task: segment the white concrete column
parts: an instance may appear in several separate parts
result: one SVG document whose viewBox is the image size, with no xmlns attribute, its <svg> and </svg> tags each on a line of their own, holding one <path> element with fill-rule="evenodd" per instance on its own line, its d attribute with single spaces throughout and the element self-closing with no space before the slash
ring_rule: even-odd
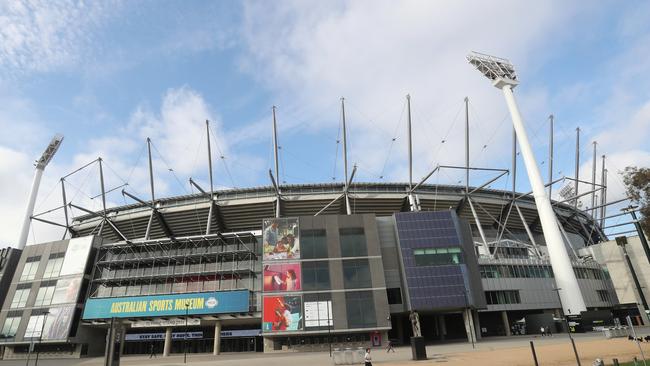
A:
<svg viewBox="0 0 650 366">
<path fill-rule="evenodd" d="M 217 321 L 215 325 L 215 331 L 213 351 L 213 355 L 219 355 L 220 353 L 220 344 L 221 336 L 220 337 L 222 325 L 220 321 Z"/>
<path fill-rule="evenodd" d="M 463 319 L 467 337 L 468 342 L 472 343 L 476 343 L 476 338 L 473 319 L 471 312 L 471 309 L 464 309 L 462 315 L 463 313 Z"/>
<path fill-rule="evenodd" d="M 505 326 L 506 336 L 510 336 L 512 335 L 511 333 L 510 326 L 507 313 L 506 311 L 501 311 L 501 312 L 503 323 L 504 328 Z"/>
<path fill-rule="evenodd" d="M 172 327 L 167 327 L 166 330 L 164 344 L 163 353 L 163 357 L 167 357 L 170 356 L 171 351 L 172 339 Z"/>
<path fill-rule="evenodd" d="M 475 331 L 477 341 L 478 340 L 482 339 L 482 335 L 478 311 L 473 311 L 472 313 L 473 317 Z"/>
</svg>

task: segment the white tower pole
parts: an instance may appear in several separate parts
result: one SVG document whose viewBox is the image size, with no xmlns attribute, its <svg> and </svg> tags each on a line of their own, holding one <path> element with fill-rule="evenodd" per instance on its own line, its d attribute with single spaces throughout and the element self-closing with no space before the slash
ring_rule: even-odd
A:
<svg viewBox="0 0 650 366">
<path fill-rule="evenodd" d="M 39 160 L 36 161 L 36 168 L 30 191 L 27 205 L 19 238 L 16 245 L 16 248 L 22 250 L 26 245 L 32 216 L 39 189 L 41 179 L 45 168 L 52 158 L 58 149 L 63 139 L 62 135 L 56 135 L 51 141 Z"/>
<path fill-rule="evenodd" d="M 582 311 L 586 311 L 586 306 L 566 248 L 560 230 L 556 216 L 544 185 L 540 171 L 524 126 L 523 121 L 512 90 L 518 83 L 514 68 L 509 61 L 486 55 L 474 54 L 468 57 L 469 62 L 493 82 L 494 86 L 502 90 L 509 110 L 520 147 L 521 152 L 532 189 L 540 221 L 543 231 L 551 264 L 555 275 L 555 279 L 562 306 L 565 314 L 578 314 Z"/>
<path fill-rule="evenodd" d="M 559 229 L 557 220 L 547 193 L 531 146 L 517 105 L 512 90 L 512 85 L 506 84 L 501 87 L 504 94 L 516 132 L 522 155 L 532 188 L 551 263 L 565 314 L 579 314 L 587 309 L 577 280 Z"/>
</svg>

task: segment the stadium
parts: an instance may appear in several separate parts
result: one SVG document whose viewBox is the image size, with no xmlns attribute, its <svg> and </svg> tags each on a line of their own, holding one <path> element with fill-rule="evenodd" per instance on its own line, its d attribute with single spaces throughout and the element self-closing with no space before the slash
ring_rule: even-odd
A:
<svg viewBox="0 0 650 366">
<path fill-rule="evenodd" d="M 427 342 L 462 340 L 474 342 L 483 337 L 535 333 L 542 327 L 551 331 L 590 329 L 596 324 L 612 324 L 628 315 L 640 317 L 637 307 L 621 307 L 607 269 L 586 253 L 583 249 L 608 240 L 603 229 L 607 203 L 603 192 L 600 206 L 593 205 L 595 192 L 606 190 L 606 185 L 589 182 L 595 190 L 578 194 L 578 180 L 565 177 L 546 183 L 531 179 L 532 192 L 515 192 L 516 164 L 509 169 L 478 168 L 470 166 L 468 153 L 465 166 L 438 166 L 417 184 L 412 179 L 412 155 L 409 147 L 409 183 L 354 182 L 355 169 L 348 175 L 344 113 L 343 118 L 344 181 L 340 183 L 278 184 L 278 149 L 274 115 L 275 174 L 270 170 L 270 186 L 220 190 L 213 188 L 210 136 L 207 132 L 210 187 L 202 187 L 190 178 L 198 194 L 156 198 L 150 143 L 148 139 L 151 198 L 144 199 L 123 189 L 121 194 L 136 203 L 107 208 L 101 157 L 87 166 L 99 164 L 103 209 L 95 212 L 66 199 L 64 176 L 61 180 L 65 224 L 48 222 L 28 210 L 27 229 L 32 218 L 67 229 L 63 240 L 22 247 L 0 316 L 5 359 L 28 357 L 35 339 L 40 338 L 36 349 L 52 355 L 147 354 L 244 352 L 319 351 L 342 347 L 405 343 L 420 336 Z M 443 169 L 466 171 L 465 185 L 428 184 L 428 178 Z M 544 191 L 566 179 L 577 184 L 565 200 L 550 202 Z M 474 187 L 468 178 L 471 170 L 491 171 L 495 177 Z M 62 141 L 55 139 L 37 165 L 37 179 Z M 491 184 L 507 175 L 512 176 L 513 190 L 489 189 Z M 515 83 L 514 69 L 499 71 L 496 82 Z M 576 203 L 578 198 L 591 193 L 593 207 L 583 211 Z M 547 244 L 549 221 L 559 234 Z M 482 61 L 501 67 L 504 60 L 488 58 Z M 552 221 L 539 203 L 551 209 Z M 520 142 L 525 156 L 528 141 Z"/>
</svg>

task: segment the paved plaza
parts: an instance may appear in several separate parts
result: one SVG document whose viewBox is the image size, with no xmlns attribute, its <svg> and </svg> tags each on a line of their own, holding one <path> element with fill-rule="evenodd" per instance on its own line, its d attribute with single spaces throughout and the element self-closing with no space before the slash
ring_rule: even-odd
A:
<svg viewBox="0 0 650 366">
<path fill-rule="evenodd" d="M 428 360 L 415 362 L 411 360 L 411 351 L 409 347 L 397 347 L 395 352 L 388 353 L 381 349 L 372 349 L 373 364 L 391 366 L 414 364 L 423 365 L 471 365 L 475 364 L 488 365 L 533 365 L 529 341 L 534 340 L 540 365 L 575 365 L 575 360 L 567 334 L 559 334 L 552 337 L 524 336 L 491 338 L 477 343 L 474 348 L 467 342 L 427 346 Z M 233 353 L 214 356 L 207 354 L 188 354 L 187 363 L 195 365 L 247 366 L 245 365 L 284 366 L 292 365 L 327 366 L 334 364 L 327 352 L 296 353 Z M 575 334 L 576 343 L 583 365 L 589 365 L 597 357 L 601 357 L 611 364 L 611 359 L 616 357 L 623 361 L 630 361 L 635 356 L 641 358 L 636 344 L 623 338 L 608 340 L 599 333 Z M 183 365 L 183 354 L 169 357 L 151 359 L 147 356 L 124 356 L 120 365 Z M 103 358 L 85 358 L 59 360 L 41 359 L 38 364 L 42 366 L 96 366 L 103 365 Z M 0 366 L 22 366 L 26 364 L 25 360 L 0 361 Z M 641 343 L 645 354 L 650 354 L 650 343 Z M 35 365 L 32 360 L 29 365 Z"/>
</svg>

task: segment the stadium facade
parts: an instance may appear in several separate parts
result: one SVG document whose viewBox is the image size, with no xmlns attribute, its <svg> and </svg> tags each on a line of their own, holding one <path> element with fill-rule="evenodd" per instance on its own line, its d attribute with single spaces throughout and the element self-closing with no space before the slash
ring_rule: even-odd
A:
<svg viewBox="0 0 650 366">
<path fill-rule="evenodd" d="M 41 350 L 53 355 L 64 351 L 78 356 L 102 353 L 88 345 L 99 334 L 109 337 L 110 353 L 157 353 L 257 351 L 314 350 L 353 345 L 384 344 L 390 339 L 407 342 L 411 335 L 410 310 L 418 311 L 423 335 L 429 342 L 459 339 L 474 341 L 483 337 L 523 332 L 521 320 L 530 315 L 551 323 L 560 316 L 561 308 L 534 201 L 530 195 L 483 188 L 472 189 L 471 199 L 462 186 L 419 185 L 413 193 L 408 184 L 356 183 L 347 187 L 342 184 L 283 185 L 280 196 L 274 186 L 210 192 L 121 206 L 75 218 L 69 227 L 74 239 L 25 247 L 0 315 L 6 359 L 26 357 L 30 343 L 45 343 Z M 588 256 L 577 256 L 580 249 L 606 239 L 597 220 L 569 204 L 554 202 L 554 208 L 562 226 L 580 288 L 588 310 L 618 311 L 619 300 L 606 268 Z M 43 278 L 51 261 L 68 256 L 66 249 L 76 239 L 91 243 L 83 274 Z M 78 296 L 61 305 L 41 300 L 42 287 L 56 287 L 69 277 L 79 276 Z M 71 307 L 69 323 L 57 326 L 67 332 L 45 342 L 41 334 L 54 334 L 44 314 L 54 314 L 60 306 Z M 34 275 L 29 280 L 22 277 L 28 266 Z M 343 193 L 348 194 L 350 213 Z M 413 195 L 419 206 L 412 208 Z M 28 254 L 37 249 L 44 254 Z"/>
</svg>

